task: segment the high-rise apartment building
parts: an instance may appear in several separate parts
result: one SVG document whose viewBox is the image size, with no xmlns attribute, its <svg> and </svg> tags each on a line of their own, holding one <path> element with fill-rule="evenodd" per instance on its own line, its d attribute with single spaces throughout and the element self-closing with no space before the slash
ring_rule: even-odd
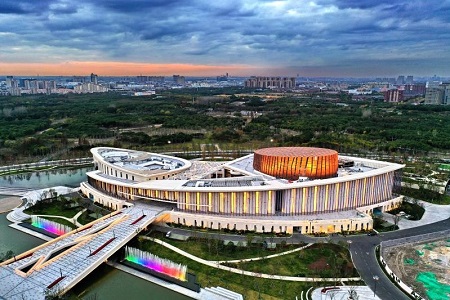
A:
<svg viewBox="0 0 450 300">
<path fill-rule="evenodd" d="M 13 76 L 6 76 L 6 87 L 10 88 L 11 87 L 11 83 L 13 80 Z"/>
<path fill-rule="evenodd" d="M 446 85 L 444 85 L 440 82 L 432 81 L 433 82 L 428 82 L 427 85 L 425 96 L 425 104 L 432 104 L 436 105 L 443 104 L 444 102 L 444 97 L 445 89 Z"/>
<path fill-rule="evenodd" d="M 406 77 L 405 84 L 410 84 L 410 85 L 414 83 L 413 77 L 414 76 L 410 75 Z"/>
<path fill-rule="evenodd" d="M 137 82 L 141 83 L 152 82 L 164 82 L 165 78 L 164 76 L 150 76 L 140 75 L 138 76 L 137 77 Z"/>
<path fill-rule="evenodd" d="M 245 81 L 245 87 L 254 88 L 258 88 L 279 89 L 288 89 L 295 88 L 296 84 L 296 78 L 294 77 L 259 77 L 253 76 L 251 77 Z"/>
<path fill-rule="evenodd" d="M 443 104 L 448 105 L 450 105 L 450 83 L 447 83 L 445 86 L 444 95 Z"/>
<path fill-rule="evenodd" d="M 396 84 L 399 85 L 405 84 L 405 78 L 402 74 L 400 77 L 399 75 L 396 81 Z"/>
<path fill-rule="evenodd" d="M 82 83 L 78 85 L 73 87 L 74 92 L 81 93 L 98 93 L 107 92 L 108 90 L 108 88 L 102 86 L 97 84 L 91 83 L 87 82 L 89 83 Z"/>
<path fill-rule="evenodd" d="M 184 85 L 186 81 L 185 82 L 185 77 L 183 76 L 177 75 L 173 75 L 173 80 L 176 84 L 180 85 Z"/>
<path fill-rule="evenodd" d="M 92 72 L 90 76 L 91 80 L 90 82 L 96 84 L 98 84 L 98 75 L 93 73 Z"/>
<path fill-rule="evenodd" d="M 402 102 L 403 100 L 403 90 L 395 89 L 389 89 L 383 93 L 384 95 L 384 102 L 389 102 L 393 103 Z"/>
</svg>

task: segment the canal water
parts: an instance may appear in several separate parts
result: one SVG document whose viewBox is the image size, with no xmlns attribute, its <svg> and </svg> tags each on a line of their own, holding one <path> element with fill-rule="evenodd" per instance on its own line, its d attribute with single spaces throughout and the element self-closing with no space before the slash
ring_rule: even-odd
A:
<svg viewBox="0 0 450 300">
<path fill-rule="evenodd" d="M 57 186 L 77 187 L 82 182 L 87 180 L 86 176 L 86 172 L 93 170 L 93 167 L 83 167 L 85 168 L 73 169 L 62 169 L 27 173 L 21 174 L 0 176 L 0 187 L 30 188 L 39 189 Z"/>
<path fill-rule="evenodd" d="M 72 298 L 85 299 L 95 299 L 99 300 L 108 299 L 154 299 L 187 300 L 191 298 L 161 287 L 157 285 L 103 264 L 81 282 L 73 289 L 73 294 L 79 296 Z M 76 170 L 58 170 L 36 174 L 36 172 L 25 175 L 13 175 L 0 177 L 0 187 L 8 187 L 43 188 L 61 185 L 76 187 L 82 182 L 86 180 L 85 173 L 93 168 L 83 168 Z M 44 241 L 33 236 L 24 233 L 8 226 L 10 223 L 6 218 L 6 212 L 0 215 L 0 254 L 12 250 L 16 255 L 44 243 Z M 0 195 L 0 201 L 7 196 Z"/>
</svg>

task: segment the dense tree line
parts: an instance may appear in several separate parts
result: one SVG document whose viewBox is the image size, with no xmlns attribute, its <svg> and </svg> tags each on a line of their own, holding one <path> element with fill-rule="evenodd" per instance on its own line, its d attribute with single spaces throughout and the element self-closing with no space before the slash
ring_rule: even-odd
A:
<svg viewBox="0 0 450 300">
<path fill-rule="evenodd" d="M 223 142 L 239 144 L 255 141 L 270 142 L 274 145 L 303 145 L 329 147 L 342 151 L 393 151 L 400 149 L 411 151 L 450 150 L 450 107 L 444 106 L 402 104 L 398 105 L 374 101 L 368 102 L 357 102 L 344 95 L 337 95 L 326 100 L 324 95 L 297 95 L 289 94 L 275 99 L 263 93 L 253 93 L 248 90 L 237 88 L 209 89 L 186 89 L 163 91 L 160 95 L 148 97 L 134 97 L 114 94 L 63 95 L 11 97 L 0 97 L 0 161 L 7 161 L 19 154 L 26 156 L 40 156 L 94 143 L 119 143 L 123 146 L 157 146 L 172 143 L 187 143 L 197 140 L 203 143 L 218 143 Z M 151 137 L 137 128 L 157 125 L 164 128 L 197 130 L 208 133 L 199 135 L 180 135 Z M 121 129 L 127 129 L 128 134 L 119 133 Z"/>
</svg>

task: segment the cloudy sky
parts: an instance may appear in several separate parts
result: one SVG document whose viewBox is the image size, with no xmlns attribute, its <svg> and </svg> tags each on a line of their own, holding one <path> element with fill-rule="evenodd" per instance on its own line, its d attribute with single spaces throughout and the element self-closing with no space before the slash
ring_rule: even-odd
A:
<svg viewBox="0 0 450 300">
<path fill-rule="evenodd" d="M 430 75 L 450 76 L 450 0 L 318 0 L 314 1 L 292 0 L 281 1 L 261 0 L 17 0 L 0 0 L 0 75 L 72 75 L 96 73 L 100 75 L 169 75 L 173 74 L 192 75 L 219 75 L 227 72 L 231 75 L 280 75 L 323 76 L 365 76 Z"/>
</svg>

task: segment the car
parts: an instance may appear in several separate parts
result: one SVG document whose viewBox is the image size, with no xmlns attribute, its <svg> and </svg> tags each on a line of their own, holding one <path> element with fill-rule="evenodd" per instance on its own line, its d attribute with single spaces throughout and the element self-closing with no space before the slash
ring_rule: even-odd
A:
<svg viewBox="0 0 450 300">
<path fill-rule="evenodd" d="M 171 231 L 170 231 L 166 233 L 166 237 L 168 237 L 168 239 L 171 235 Z"/>
<path fill-rule="evenodd" d="M 378 234 L 374 231 L 369 232 L 367 235 L 370 236 L 375 236 Z"/>
</svg>

